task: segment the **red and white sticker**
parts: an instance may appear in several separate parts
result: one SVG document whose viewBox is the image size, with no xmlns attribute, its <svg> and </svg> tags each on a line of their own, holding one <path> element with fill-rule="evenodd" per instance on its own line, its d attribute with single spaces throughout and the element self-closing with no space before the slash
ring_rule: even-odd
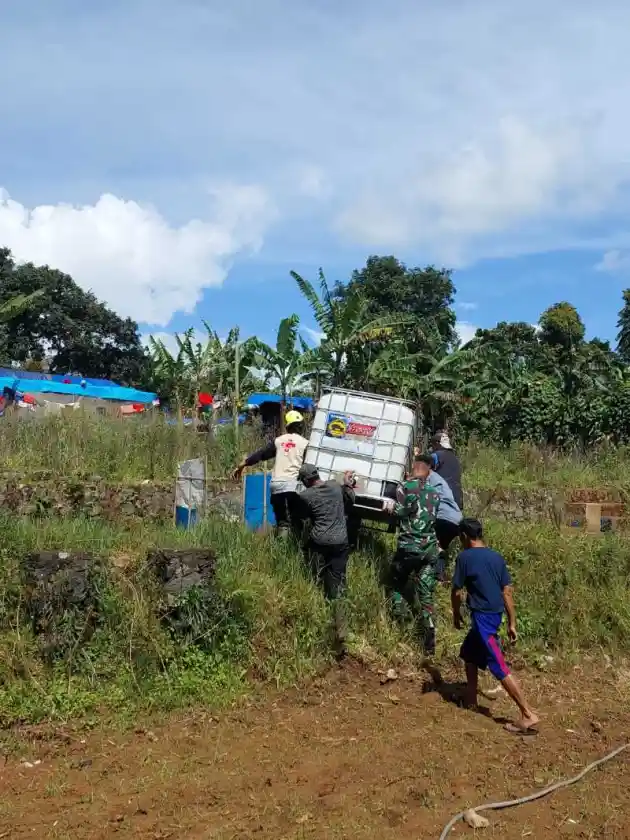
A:
<svg viewBox="0 0 630 840">
<path fill-rule="evenodd" d="M 355 421 L 351 421 L 346 428 L 346 435 L 351 436 L 367 438 L 372 438 L 376 431 L 377 427 L 373 425 L 359 423 Z"/>
</svg>

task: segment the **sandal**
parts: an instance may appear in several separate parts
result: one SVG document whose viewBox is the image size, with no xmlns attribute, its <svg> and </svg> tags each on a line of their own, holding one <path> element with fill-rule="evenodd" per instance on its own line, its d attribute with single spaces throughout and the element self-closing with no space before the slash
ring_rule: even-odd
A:
<svg viewBox="0 0 630 840">
<path fill-rule="evenodd" d="M 504 727 L 507 732 L 514 735 L 531 737 L 538 734 L 538 723 L 528 726 L 516 723 L 507 723 Z"/>
</svg>

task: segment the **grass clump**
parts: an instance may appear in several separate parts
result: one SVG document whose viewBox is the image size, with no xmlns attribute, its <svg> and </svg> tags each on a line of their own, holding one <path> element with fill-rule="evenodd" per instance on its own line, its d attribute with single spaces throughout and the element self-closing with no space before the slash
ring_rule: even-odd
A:
<svg viewBox="0 0 630 840">
<path fill-rule="evenodd" d="M 242 449 L 255 448 L 261 433 L 259 425 L 241 428 L 237 444 L 232 426 L 220 427 L 213 436 L 198 433 L 191 427 L 169 422 L 162 414 L 126 419 L 110 418 L 79 411 L 67 416 L 54 416 L 34 419 L 11 416 L 3 418 L 0 427 L 0 472 L 16 472 L 23 478 L 47 474 L 53 478 L 80 479 L 95 475 L 112 482 L 169 481 L 174 478 L 177 462 L 196 457 L 207 457 L 210 476 L 227 476 L 234 466 Z"/>
</svg>

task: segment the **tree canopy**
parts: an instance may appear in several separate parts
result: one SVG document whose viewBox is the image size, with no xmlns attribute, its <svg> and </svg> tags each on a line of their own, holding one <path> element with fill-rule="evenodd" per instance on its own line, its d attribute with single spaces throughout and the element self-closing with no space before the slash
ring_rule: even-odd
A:
<svg viewBox="0 0 630 840">
<path fill-rule="evenodd" d="M 110 378 L 123 384 L 143 385 L 150 374 L 147 355 L 141 343 L 137 324 L 129 318 L 121 318 L 91 293 L 83 291 L 70 276 L 47 266 L 36 266 L 30 263 L 16 266 L 8 249 L 0 249 L 0 307 L 22 296 L 38 295 L 22 312 L 0 324 L 0 359 L 22 366 L 33 360 L 38 361 L 47 356 L 52 372 L 75 372 L 85 376 Z"/>
<path fill-rule="evenodd" d="M 524 322 L 501 322 L 490 328 L 478 329 L 473 339 L 460 348 L 455 330 L 454 287 L 450 271 L 433 267 L 410 268 L 393 256 L 372 256 L 346 280 L 328 281 L 321 269 L 315 281 L 291 271 L 291 276 L 308 304 L 322 337 L 315 347 L 301 335 L 298 315 L 282 317 L 274 345 L 253 337 L 243 339 L 235 326 L 224 341 L 206 324 L 206 340 L 195 342 L 192 328 L 175 337 L 177 349 L 173 354 L 162 341 L 152 340 L 149 354 L 142 349 L 136 324 L 115 314 L 89 292 L 83 292 L 69 276 L 47 266 L 15 265 L 8 250 L 0 250 L 0 353 L 7 361 L 34 366 L 46 354 L 53 370 L 110 378 L 129 384 L 151 386 L 179 408 L 192 407 L 200 390 L 222 395 L 233 408 L 251 391 L 271 387 L 285 396 L 309 392 L 318 395 L 322 387 L 333 385 L 388 394 L 418 402 L 428 428 L 447 426 L 458 440 L 474 437 L 504 444 L 519 440 L 554 446 L 589 446 L 603 441 L 630 442 L 630 289 L 624 292 L 617 328 L 617 347 L 597 338 L 586 341 L 583 319 L 571 302 L 561 301 L 543 311 L 537 326 Z"/>
</svg>

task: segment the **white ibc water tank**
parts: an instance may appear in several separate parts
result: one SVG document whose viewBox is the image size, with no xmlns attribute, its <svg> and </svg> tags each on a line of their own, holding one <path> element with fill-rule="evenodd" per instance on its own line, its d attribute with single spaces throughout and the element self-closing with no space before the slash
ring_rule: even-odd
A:
<svg viewBox="0 0 630 840">
<path fill-rule="evenodd" d="M 405 401 L 337 388 L 323 394 L 318 405 L 305 458 L 306 462 L 316 465 L 323 479 L 338 477 L 350 469 L 357 475 L 357 494 L 383 499 L 385 482 L 401 483 L 411 461 L 415 437 L 416 417 L 413 406 Z"/>
</svg>

